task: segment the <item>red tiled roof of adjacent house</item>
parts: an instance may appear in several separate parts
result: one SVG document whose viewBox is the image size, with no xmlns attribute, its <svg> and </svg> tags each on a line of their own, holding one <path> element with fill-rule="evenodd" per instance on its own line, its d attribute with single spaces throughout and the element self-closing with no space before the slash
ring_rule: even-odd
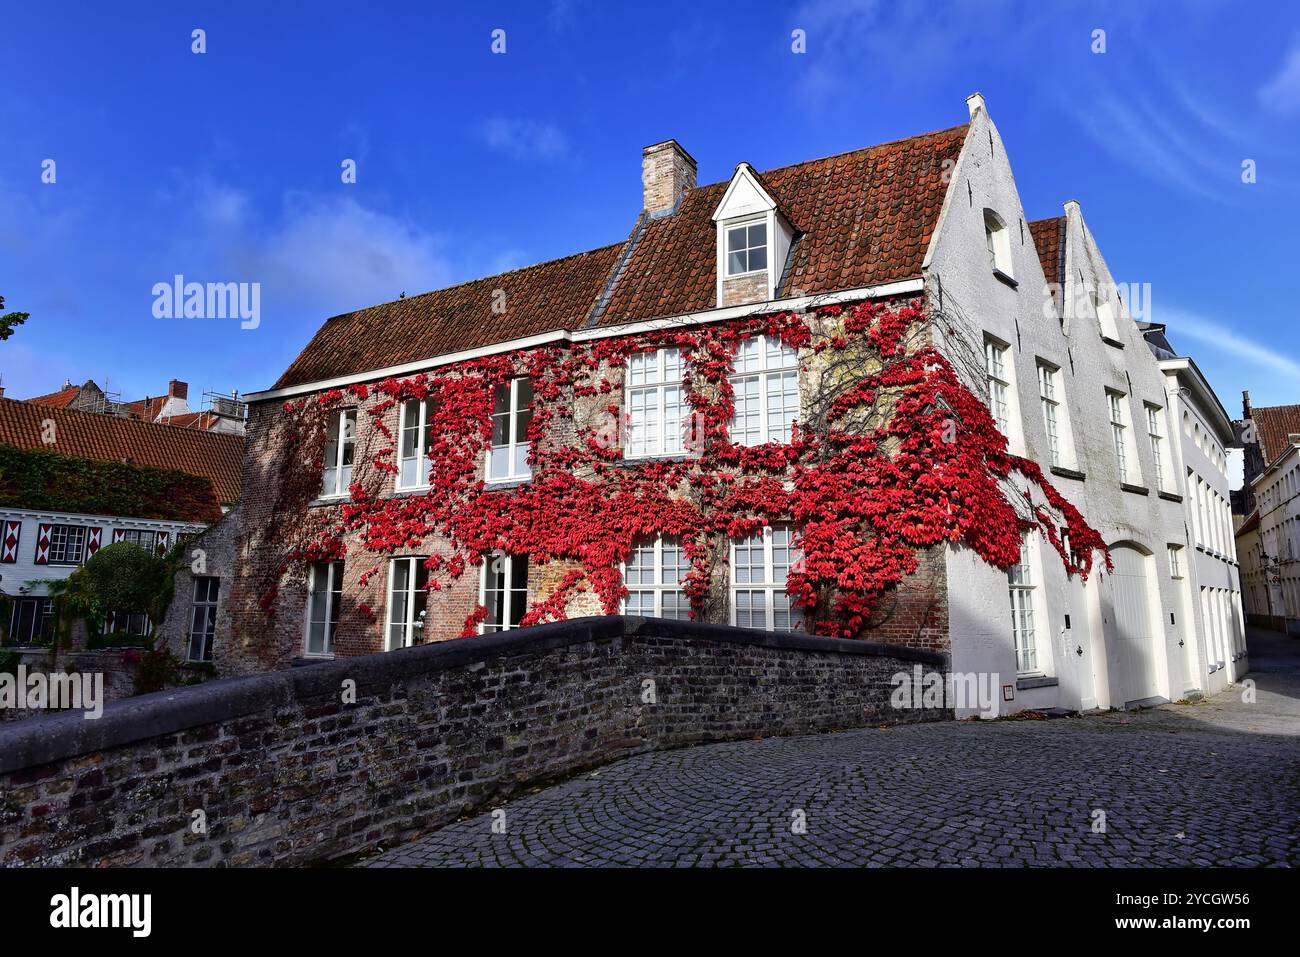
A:
<svg viewBox="0 0 1300 957">
<path fill-rule="evenodd" d="M 122 408 L 129 414 L 150 422 L 155 421 L 159 413 L 169 397 L 164 395 L 156 397 L 149 397 L 125 403 Z"/>
<path fill-rule="evenodd" d="M 242 464 L 245 441 L 243 435 L 212 432 L 148 423 L 133 419 L 69 409 L 56 409 L 25 402 L 0 398 L 0 442 L 21 448 L 38 448 L 97 461 L 126 461 L 132 464 L 179 471 L 210 480 L 219 502 L 226 506 L 239 500 L 242 480 Z M 55 441 L 48 445 L 42 440 L 48 433 L 45 420 L 53 420 Z"/>
<path fill-rule="evenodd" d="M 81 386 L 70 386 L 56 392 L 31 398 L 23 401 L 56 408 L 67 408 L 80 394 Z"/>
<path fill-rule="evenodd" d="M 1300 434 L 1300 405 L 1286 405 L 1273 407 L 1251 407 L 1251 413 L 1265 466 L 1270 464 L 1290 446 L 1289 435 Z"/>
<path fill-rule="evenodd" d="M 275 385 L 280 388 L 370 371 L 550 331 L 580 328 L 592 318 L 605 326 L 707 310 L 716 306 L 716 228 L 711 217 L 728 184 L 723 182 L 691 189 L 674 214 L 650 219 L 630 240 L 566 258 L 341 315 L 327 321 Z M 827 293 L 917 277 L 947 191 L 946 173 L 960 153 L 968 127 L 964 125 L 760 173 L 760 179 L 798 234 L 778 295 Z M 505 312 L 492 310 L 497 289 L 505 295 Z"/>
<path fill-rule="evenodd" d="M 1063 270 L 1065 216 L 1028 222 L 1028 226 L 1032 240 L 1038 253 L 1046 281 L 1049 285 L 1060 284 Z"/>
</svg>

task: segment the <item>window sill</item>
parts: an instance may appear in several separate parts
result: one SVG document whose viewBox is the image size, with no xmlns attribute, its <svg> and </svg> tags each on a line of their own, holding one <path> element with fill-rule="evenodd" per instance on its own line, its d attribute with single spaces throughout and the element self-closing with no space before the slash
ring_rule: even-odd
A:
<svg viewBox="0 0 1300 957">
<path fill-rule="evenodd" d="M 1126 492 L 1146 496 L 1150 494 L 1150 489 L 1147 487 L 1124 482 L 1121 482 L 1121 489 Z"/>
<path fill-rule="evenodd" d="M 321 496 L 309 503 L 307 507 L 312 508 L 333 506 L 345 503 L 350 500 L 350 494 L 343 495 Z"/>
<path fill-rule="evenodd" d="M 1018 281 L 1011 276 L 1005 273 L 994 266 L 993 271 L 993 275 L 1002 282 L 1012 288 L 1018 288 Z"/>
<path fill-rule="evenodd" d="M 1059 679 L 1054 676 L 1027 676 L 1023 677 L 1017 677 L 1016 686 L 1018 690 L 1026 690 L 1045 687 L 1053 687 L 1059 685 Z"/>
<path fill-rule="evenodd" d="M 1084 472 L 1060 466 L 1052 466 L 1049 471 L 1054 475 L 1079 481 L 1083 481 L 1087 478 Z"/>
<path fill-rule="evenodd" d="M 742 279 L 757 276 L 762 276 L 768 274 L 768 268 L 762 268 L 741 273 L 726 274 L 723 282 L 735 279 Z"/>
<path fill-rule="evenodd" d="M 1103 334 L 1101 338 L 1104 343 L 1108 345 L 1120 349 L 1125 349 L 1125 343 L 1107 336 Z"/>
<path fill-rule="evenodd" d="M 1164 491 L 1159 491 L 1158 496 L 1162 499 L 1173 502 L 1179 503 L 1183 502 L 1183 498 L 1180 494 Z"/>
<path fill-rule="evenodd" d="M 389 496 L 395 498 L 410 497 L 428 494 L 432 487 L 428 485 L 418 486 L 398 488 L 393 489 Z"/>
<path fill-rule="evenodd" d="M 633 456 L 626 455 L 612 464 L 634 465 L 649 462 L 687 462 L 693 457 L 686 453 L 674 452 L 669 453 Z"/>
</svg>

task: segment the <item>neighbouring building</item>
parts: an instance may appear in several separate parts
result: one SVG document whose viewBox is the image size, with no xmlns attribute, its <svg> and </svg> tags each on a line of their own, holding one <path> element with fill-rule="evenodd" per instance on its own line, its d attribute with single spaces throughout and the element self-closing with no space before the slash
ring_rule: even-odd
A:
<svg viewBox="0 0 1300 957">
<path fill-rule="evenodd" d="M 1186 658 L 1186 690 L 1213 694 L 1249 671 L 1246 645 L 1241 576 L 1232 511 L 1228 451 L 1238 441 L 1235 426 L 1194 360 L 1177 354 L 1163 325 L 1147 324 L 1145 336 L 1165 375 L 1167 402 L 1175 440 L 1170 449 L 1175 473 L 1183 479 L 1185 518 L 1191 548 L 1171 543 L 1168 558 L 1171 575 L 1178 581 L 1182 609 L 1176 615 L 1197 625 L 1180 638 Z"/>
<path fill-rule="evenodd" d="M 1250 482 L 1251 497 L 1257 505 L 1238 532 L 1237 547 L 1242 558 L 1245 605 L 1249 620 L 1254 624 L 1300 636 L 1300 431 L 1287 434 L 1284 445 L 1279 433 L 1268 436 L 1270 451 L 1276 450 L 1276 457 Z M 1259 422 L 1261 409 L 1257 409 L 1255 422 Z"/>
<path fill-rule="evenodd" d="M 25 400 L 40 405 L 125 417 L 147 422 L 205 431 L 244 433 L 246 406 L 240 399 L 237 391 L 228 396 L 212 393 L 205 394 L 203 407 L 196 411 L 188 403 L 188 383 L 173 378 L 168 384 L 166 394 L 123 402 L 118 394 L 108 392 L 90 379 L 78 387 L 66 379 L 62 388 L 55 392 Z"/>
<path fill-rule="evenodd" d="M 1076 201 L 1055 218 L 1027 220 L 998 130 L 977 93 L 964 125 L 764 172 L 741 162 L 727 181 L 697 186 L 695 159 L 673 139 L 642 151 L 642 210 L 625 241 L 557 260 L 330 318 L 272 388 L 251 395 L 230 643 L 217 643 L 216 665 L 227 674 L 285 667 L 306 658 L 365 654 L 560 617 L 619 611 L 779 630 L 803 627 L 942 651 L 955 673 L 999 676 L 998 710 L 1117 707 L 1177 698 L 1208 686 L 1206 642 L 1187 576 L 1193 573 L 1181 446 L 1166 376 L 1122 298 Z M 895 351 L 916 311 L 928 317 L 904 354 L 936 357 L 911 365 Z M 1082 580 L 1096 534 L 1113 563 Z M 1072 541 L 1040 515 L 1082 513 Z M 850 466 L 824 473 L 812 448 Z M 971 473 L 941 471 L 960 459 Z"/>
<path fill-rule="evenodd" d="M 54 625 L 48 582 L 66 577 L 105 546 L 125 541 L 162 555 L 181 537 L 200 534 L 239 500 L 244 436 L 153 424 L 129 418 L 0 398 L 0 591 L 5 597 L 9 613 L 0 624 L 8 646 L 48 644 Z M 135 636 L 151 633 L 153 626 L 138 609 L 122 609 L 103 623 L 107 632 Z M 178 594 L 177 601 L 189 603 L 191 596 Z"/>
</svg>

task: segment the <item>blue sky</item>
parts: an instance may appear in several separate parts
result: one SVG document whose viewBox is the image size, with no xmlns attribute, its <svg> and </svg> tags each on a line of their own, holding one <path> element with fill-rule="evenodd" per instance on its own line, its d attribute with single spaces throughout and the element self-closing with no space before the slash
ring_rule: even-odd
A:
<svg viewBox="0 0 1300 957">
<path fill-rule="evenodd" d="M 1247 387 L 1257 405 L 1300 401 L 1300 311 L 1291 298 L 1300 205 L 1300 13 L 1231 3 L 927 3 L 819 0 L 803 3 L 696 3 L 664 8 L 618 2 L 445 5 L 430 3 L 70 3 L 57 6 L 0 0 L 0 294 L 33 318 L 0 348 L 6 394 L 23 398 L 91 377 L 128 397 L 159 393 L 171 376 L 189 381 L 191 391 L 268 388 L 326 318 L 342 311 L 622 240 L 640 207 L 640 147 L 673 136 L 697 157 L 701 184 L 726 178 L 741 159 L 765 169 L 965 122 L 965 94 L 980 89 L 1006 142 L 1029 217 L 1058 215 L 1063 200 L 1077 197 L 1118 281 L 1151 284 L 1153 315 L 1206 372 L 1232 415 Z M 190 280 L 261 282 L 261 325 L 245 330 L 234 320 L 156 319 L 151 289 L 178 273 Z M 807 53 L 791 52 L 791 30 L 806 30 Z M 194 28 L 206 30 L 207 53 L 190 52 Z M 491 53 L 491 32 L 506 30 L 506 54 Z M 343 160 L 357 162 L 357 183 L 341 183 Z M 1245 159 L 1256 161 L 1257 183 L 1241 182 Z M 56 183 L 40 182 L 45 159 L 55 160 Z M 1091 52 L 1097 29 L 1105 30 L 1105 53 Z"/>
</svg>

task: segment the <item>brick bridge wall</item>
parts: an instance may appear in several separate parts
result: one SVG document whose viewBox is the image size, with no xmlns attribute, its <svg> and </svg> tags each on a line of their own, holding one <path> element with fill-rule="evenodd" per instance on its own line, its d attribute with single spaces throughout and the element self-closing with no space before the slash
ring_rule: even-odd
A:
<svg viewBox="0 0 1300 957">
<path fill-rule="evenodd" d="M 115 702 L 98 721 L 71 714 L 0 728 L 0 865 L 283 865 L 325 862 L 409 840 L 535 783 L 577 772 L 629 754 L 714 741 L 949 718 L 951 710 L 897 710 L 889 706 L 894 673 L 946 668 L 943 656 L 927 651 L 791 634 L 767 634 L 714 625 L 602 616 L 210 683 Z M 356 681 L 356 704 L 342 704 L 345 681 Z M 197 810 L 206 815 L 206 833 L 193 833 Z M 654 682 L 654 701 L 647 701 L 647 679 Z"/>
</svg>

